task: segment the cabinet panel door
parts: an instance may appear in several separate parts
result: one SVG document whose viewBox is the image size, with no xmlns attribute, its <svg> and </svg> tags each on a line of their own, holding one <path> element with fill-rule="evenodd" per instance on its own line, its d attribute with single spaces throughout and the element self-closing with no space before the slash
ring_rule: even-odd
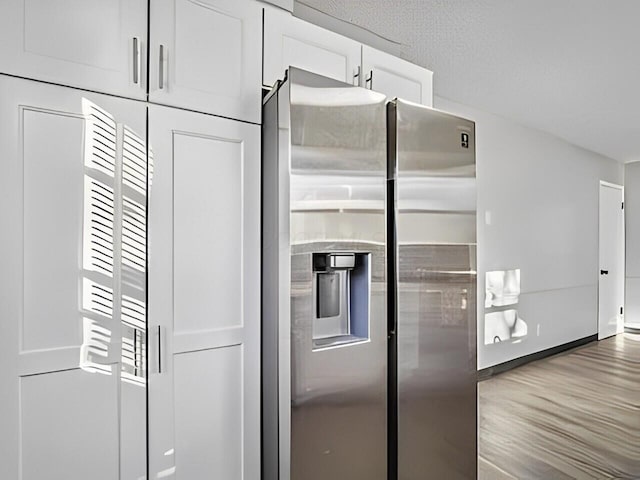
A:
<svg viewBox="0 0 640 480">
<path fill-rule="evenodd" d="M 433 73 L 426 69 L 389 54 L 379 51 L 363 44 L 362 53 L 363 86 L 386 95 L 391 99 L 395 97 L 432 107 L 432 81 Z"/>
<path fill-rule="evenodd" d="M 147 27 L 147 0 L 5 0 L 0 3 L 0 70 L 4 73 L 138 99 L 146 99 L 146 49 Z"/>
<path fill-rule="evenodd" d="M 358 75 L 361 55 L 359 43 L 335 33 L 294 17 L 288 13 L 275 9 L 265 8 L 264 29 L 264 65 L 263 84 L 270 87 L 274 85 L 277 80 L 283 79 L 285 71 L 291 66 L 296 67 L 350 84 L 358 84 Z"/>
<path fill-rule="evenodd" d="M 260 330 L 260 126 L 153 105 L 149 109 L 149 138 L 154 157 L 154 172 L 150 194 L 149 267 L 149 310 L 151 330 L 150 354 L 154 361 L 149 380 L 149 453 L 151 478 L 194 478 L 256 479 L 260 477 L 260 383 L 259 342 Z"/>
<path fill-rule="evenodd" d="M 123 238 L 132 232 L 144 239 L 146 180 L 146 108 L 142 103 L 0 75 L 0 160 L 2 171 L 0 178 L 0 220 L 3 226 L 0 236 L 0 370 L 0 461 L 3 466 L 3 478 L 28 480 L 45 478 L 67 480 L 141 478 L 146 472 L 146 392 L 144 364 L 145 334 L 145 279 L 144 262 L 131 269 L 126 260 L 131 248 Z M 129 227 L 134 209 L 143 219 L 137 232 Z M 135 256 L 146 257 L 143 242 L 136 245 Z M 133 189 L 131 179 L 139 183 Z"/>
<path fill-rule="evenodd" d="M 150 97 L 150 101 L 252 122 L 259 123 L 261 112 L 261 46 L 262 10 L 258 3 L 245 0 L 154 0 L 151 4 Z"/>
</svg>

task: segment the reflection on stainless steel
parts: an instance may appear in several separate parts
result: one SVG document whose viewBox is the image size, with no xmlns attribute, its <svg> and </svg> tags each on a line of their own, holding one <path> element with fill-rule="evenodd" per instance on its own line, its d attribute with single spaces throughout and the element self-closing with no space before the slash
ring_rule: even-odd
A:
<svg viewBox="0 0 640 480">
<path fill-rule="evenodd" d="M 290 229 L 292 246 L 291 315 L 291 479 L 317 479 L 334 478 L 371 479 L 386 478 L 386 318 L 384 272 L 385 258 L 385 182 L 386 178 L 384 97 L 368 91 L 349 87 L 327 88 L 321 85 L 300 85 L 294 71 L 291 86 L 291 170 L 295 173 L 290 180 L 292 196 L 304 191 L 304 208 L 298 203 L 293 203 Z M 313 255 L 327 252 L 348 252 L 368 261 L 345 273 L 339 288 L 344 299 L 345 330 L 332 336 L 332 343 L 314 343 L 313 324 L 320 321 L 314 313 L 314 286 L 318 275 L 313 272 Z M 363 289 L 350 288 L 350 280 L 360 269 L 365 279 Z M 356 332 L 356 322 L 367 325 L 362 332 Z M 304 103 L 305 97 L 315 100 Z"/>
<path fill-rule="evenodd" d="M 386 171 L 385 96 L 292 69 L 286 82 L 265 104 L 263 157 L 264 166 L 264 204 L 263 297 L 264 433 L 265 479 L 386 479 L 386 352 L 387 344 L 385 262 L 385 205 Z M 279 141 L 274 141 L 277 124 Z"/>
<path fill-rule="evenodd" d="M 292 271 L 291 423 L 291 479 L 311 479 L 340 478 L 366 479 L 386 478 L 386 292 L 384 280 L 385 246 L 362 242 L 319 241 L 293 246 Z M 369 298 L 360 299 L 371 303 L 367 336 L 346 335 L 333 337 L 328 349 L 313 339 L 314 309 L 312 252 L 337 250 L 342 251 L 361 252 L 372 257 L 371 290 Z M 384 214 L 380 212 L 381 228 L 384 228 Z"/>
<path fill-rule="evenodd" d="M 398 289 L 397 293 L 398 479 L 415 480 L 427 478 L 476 479 L 476 217 L 474 124 L 469 121 L 397 100 L 389 105 L 390 125 L 396 125 L 390 132 L 390 144 L 394 145 L 395 171 L 397 260 Z"/>
</svg>

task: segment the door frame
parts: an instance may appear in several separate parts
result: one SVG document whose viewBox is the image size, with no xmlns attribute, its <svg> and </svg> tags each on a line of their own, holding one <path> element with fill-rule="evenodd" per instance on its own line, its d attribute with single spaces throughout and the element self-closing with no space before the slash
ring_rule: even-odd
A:
<svg viewBox="0 0 640 480">
<path fill-rule="evenodd" d="M 622 232 L 622 266 L 623 285 L 622 292 L 622 304 L 623 309 L 622 320 L 622 331 L 624 331 L 624 311 L 626 308 L 626 228 L 626 221 L 624 205 L 624 185 L 617 184 L 601 180 L 599 182 L 598 199 L 598 271 L 601 268 L 600 247 L 600 226 L 600 209 L 602 205 L 602 188 L 605 187 L 616 189 L 621 191 L 622 197 L 622 204 L 621 208 L 623 217 Z M 598 272 L 597 295 L 597 329 L 598 341 L 608 337 L 600 337 L 600 273 Z"/>
</svg>

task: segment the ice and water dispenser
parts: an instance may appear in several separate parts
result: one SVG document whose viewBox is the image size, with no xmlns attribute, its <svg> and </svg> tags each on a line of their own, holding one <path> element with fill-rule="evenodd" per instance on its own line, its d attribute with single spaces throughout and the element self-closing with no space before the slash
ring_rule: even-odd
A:
<svg viewBox="0 0 640 480">
<path fill-rule="evenodd" d="M 314 351 L 335 346 L 369 341 L 369 319 L 371 275 L 370 270 L 371 254 L 358 252 L 313 253 L 313 288 L 314 312 L 312 332 Z"/>
</svg>

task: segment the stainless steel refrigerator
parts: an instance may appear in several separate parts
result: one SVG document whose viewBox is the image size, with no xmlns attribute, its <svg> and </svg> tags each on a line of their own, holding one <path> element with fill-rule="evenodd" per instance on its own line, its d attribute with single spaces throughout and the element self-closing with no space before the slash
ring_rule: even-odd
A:
<svg viewBox="0 0 640 480">
<path fill-rule="evenodd" d="M 265 98 L 263 111 L 262 254 L 262 360 L 263 480 L 471 479 L 476 477 L 476 414 L 475 135 L 473 122 L 417 105 L 390 99 L 381 94 L 292 68 Z"/>
</svg>

